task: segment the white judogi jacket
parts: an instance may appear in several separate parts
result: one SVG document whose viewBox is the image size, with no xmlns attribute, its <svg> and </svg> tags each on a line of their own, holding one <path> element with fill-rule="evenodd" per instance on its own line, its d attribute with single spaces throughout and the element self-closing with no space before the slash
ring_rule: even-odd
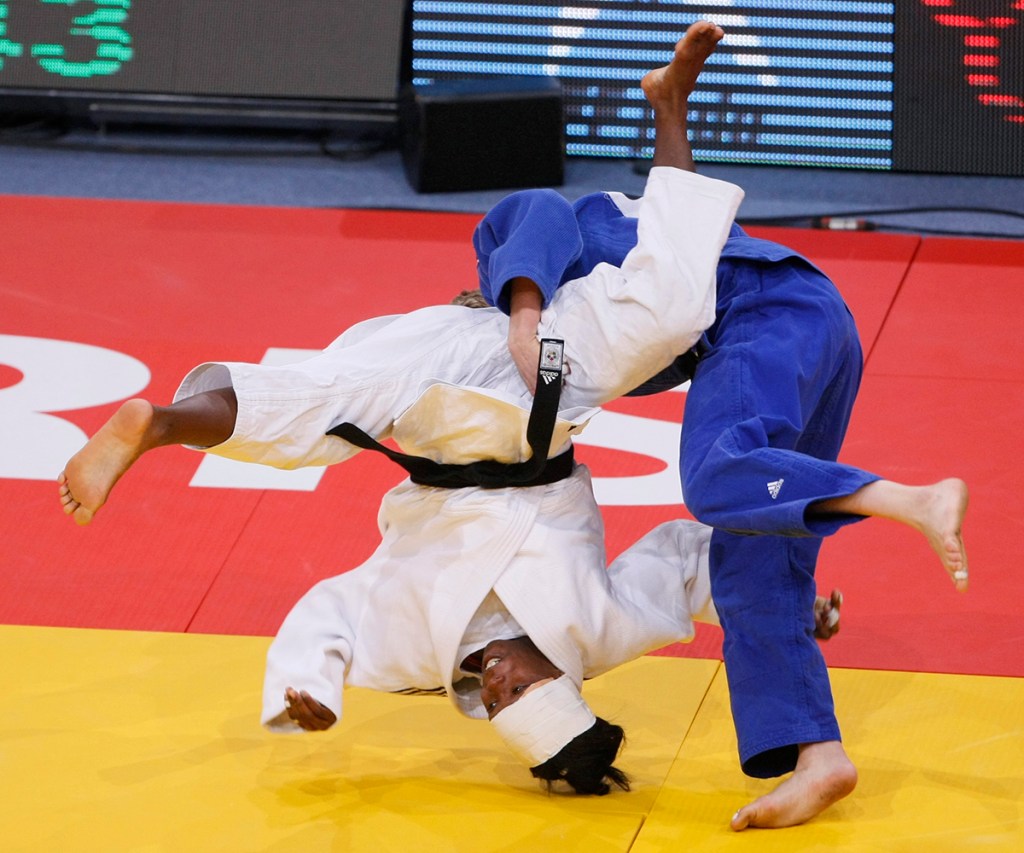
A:
<svg viewBox="0 0 1024 853">
<path fill-rule="evenodd" d="M 262 721 L 272 728 L 295 728 L 284 712 L 284 687 L 306 690 L 341 718 L 342 686 L 348 684 L 388 691 L 444 688 L 460 713 L 486 719 L 475 680 L 457 682 L 461 640 L 483 599 L 492 591 L 539 649 L 576 683 L 671 642 L 691 638 L 693 617 L 715 621 L 707 579 L 707 529 L 688 521 L 671 522 L 656 529 L 606 569 L 601 519 L 585 467 L 579 465 L 571 478 L 545 486 L 499 489 L 439 489 L 404 482 L 385 495 L 379 515 L 382 542 L 366 564 L 315 586 L 286 618 L 268 654 Z M 488 458 L 514 463 L 530 457 L 524 429 L 532 399 L 507 351 L 508 318 L 495 309 L 437 306 L 356 326 L 314 359 L 283 367 L 227 363 L 201 365 L 186 377 L 175 399 L 231 384 L 240 402 L 235 434 L 210 453 L 287 468 L 336 463 L 359 451 L 325 432 L 341 421 L 352 422 L 380 441 L 391 436 L 405 452 L 456 464 Z M 543 313 L 540 334 L 564 339 L 568 369 L 550 456 L 562 451 L 601 404 L 633 389 L 691 347 L 714 319 L 716 264 L 743 193 L 735 186 L 674 169 L 653 168 L 639 210 L 638 244 L 619 269 L 602 264 L 585 278 L 563 286 Z"/>
</svg>

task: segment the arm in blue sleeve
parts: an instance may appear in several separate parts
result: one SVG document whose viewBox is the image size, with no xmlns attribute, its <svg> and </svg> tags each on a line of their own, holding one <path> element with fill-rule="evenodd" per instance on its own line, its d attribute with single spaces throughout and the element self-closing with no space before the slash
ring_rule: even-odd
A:
<svg viewBox="0 0 1024 853">
<path fill-rule="evenodd" d="M 582 250 L 582 240 L 572 205 L 557 192 L 547 189 L 520 191 L 508 196 L 492 208 L 476 228 L 473 238 L 481 293 L 488 303 L 497 307 L 506 314 L 510 313 L 508 284 L 513 278 L 521 276 L 531 279 L 541 290 L 545 307 L 562 281 L 565 272 L 579 257 Z"/>
</svg>

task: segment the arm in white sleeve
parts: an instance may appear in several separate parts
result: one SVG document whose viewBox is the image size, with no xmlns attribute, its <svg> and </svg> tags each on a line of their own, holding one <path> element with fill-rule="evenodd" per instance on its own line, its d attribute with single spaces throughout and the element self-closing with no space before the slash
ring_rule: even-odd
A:
<svg viewBox="0 0 1024 853">
<path fill-rule="evenodd" d="M 312 697 L 331 710 L 339 721 L 342 715 L 342 696 L 346 673 L 351 662 L 354 639 L 354 629 L 341 605 L 344 575 L 319 582 L 297 602 L 282 624 L 268 651 L 263 694 L 262 724 L 273 732 L 301 732 L 301 728 L 289 718 L 285 706 L 285 688 L 291 687 L 298 691 L 307 691 Z"/>
<path fill-rule="evenodd" d="M 693 346 L 715 317 L 715 283 L 718 260 L 744 192 L 735 185 L 669 167 L 652 168 L 638 214 L 638 241 L 619 268 L 603 263 L 583 278 L 567 283 L 556 293 L 542 317 L 541 333 L 564 339 L 571 372 L 565 391 L 572 405 L 598 405 L 632 390 Z"/>
</svg>

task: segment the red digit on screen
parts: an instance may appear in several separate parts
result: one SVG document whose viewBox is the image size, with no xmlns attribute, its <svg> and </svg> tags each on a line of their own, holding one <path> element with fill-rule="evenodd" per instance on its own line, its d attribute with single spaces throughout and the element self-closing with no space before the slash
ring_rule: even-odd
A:
<svg viewBox="0 0 1024 853">
<path fill-rule="evenodd" d="M 1024 124 L 1024 99 L 1021 92 L 1014 92 L 1006 78 L 1006 62 L 1017 63 L 1024 61 L 1016 51 L 1006 49 L 1007 36 L 1019 36 L 1019 28 L 1024 25 L 1024 0 L 1008 0 L 1002 8 L 991 2 L 959 2 L 955 0 L 921 0 L 922 4 L 933 9 L 932 18 L 939 26 L 957 28 L 963 32 L 963 48 L 962 61 L 965 82 L 974 89 L 977 100 L 984 106 L 1003 111 L 1003 118 L 1007 121 Z"/>
</svg>

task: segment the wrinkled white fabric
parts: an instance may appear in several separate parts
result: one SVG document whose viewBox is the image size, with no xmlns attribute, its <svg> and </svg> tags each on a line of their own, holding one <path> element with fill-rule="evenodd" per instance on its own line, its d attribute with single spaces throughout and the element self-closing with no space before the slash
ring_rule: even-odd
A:
<svg viewBox="0 0 1024 853">
<path fill-rule="evenodd" d="M 446 490 L 401 483 L 384 497 L 379 516 L 382 543 L 364 565 L 318 584 L 294 606 L 268 652 L 262 721 L 276 731 L 295 729 L 284 710 L 284 687 L 306 690 L 341 718 L 344 684 L 389 691 L 444 689 L 460 713 L 485 720 L 477 680 L 459 677 L 459 645 L 482 600 L 492 591 L 533 642 L 575 685 L 653 649 L 693 637 L 692 619 L 716 622 L 707 579 L 708 528 L 679 520 L 657 527 L 606 569 L 603 526 L 586 468 L 578 465 L 572 477 L 549 485 L 524 488 Z M 359 451 L 324 432 L 341 421 L 350 421 L 380 441 L 392 436 L 403 450 L 454 463 L 489 457 L 518 462 L 529 456 L 524 434 L 531 397 L 507 351 L 507 318 L 495 309 L 437 306 L 356 326 L 319 355 L 297 364 L 280 367 L 230 363 L 200 365 L 186 377 L 175 399 L 231 384 L 240 404 L 233 437 L 209 451 L 228 457 L 287 468 L 338 463 Z M 601 265 L 584 279 L 566 284 L 542 313 L 541 334 L 564 339 L 568 371 L 552 453 L 559 452 L 601 405 L 638 385 L 692 346 L 713 319 L 716 261 L 743 193 L 735 186 L 673 169 L 654 168 L 639 206 L 639 242 L 620 269 Z"/>
</svg>

